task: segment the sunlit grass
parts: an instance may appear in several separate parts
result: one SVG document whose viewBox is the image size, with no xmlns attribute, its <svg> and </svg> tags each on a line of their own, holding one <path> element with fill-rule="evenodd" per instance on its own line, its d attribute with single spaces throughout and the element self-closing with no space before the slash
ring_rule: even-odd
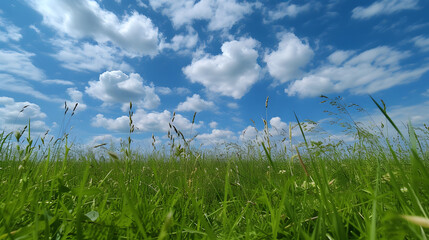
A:
<svg viewBox="0 0 429 240">
<path fill-rule="evenodd" d="M 285 151 L 274 151 L 274 143 L 267 131 L 260 145 L 251 146 L 235 152 L 211 153 L 192 149 L 191 142 L 172 124 L 168 135 L 172 143 L 169 153 L 155 151 L 151 154 L 142 154 L 130 147 L 133 129 L 131 104 L 130 107 L 130 138 L 120 151 L 100 150 L 105 157 L 100 158 L 91 152 L 69 152 L 72 148 L 66 136 L 54 144 L 31 140 L 29 123 L 28 130 L 15 134 L 0 133 L 0 239 L 225 239 L 425 239 L 429 236 L 428 223 L 429 204 L 428 151 L 424 141 L 428 138 L 428 130 L 423 129 L 418 137 L 410 123 L 408 134 L 398 133 L 403 136 L 397 141 L 376 132 L 365 132 L 365 128 L 358 129 L 357 140 L 349 144 L 341 144 L 312 142 L 303 125 L 297 117 L 298 126 L 305 142 L 293 146 L 284 140 Z M 378 105 L 390 123 L 396 127 L 384 108 Z"/>
</svg>

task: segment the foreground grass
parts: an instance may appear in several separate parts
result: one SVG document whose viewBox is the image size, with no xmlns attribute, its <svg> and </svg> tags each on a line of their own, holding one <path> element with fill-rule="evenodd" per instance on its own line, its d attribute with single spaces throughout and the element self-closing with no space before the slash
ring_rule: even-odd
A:
<svg viewBox="0 0 429 240">
<path fill-rule="evenodd" d="M 143 155 L 130 148 L 131 140 L 118 152 L 105 150 L 104 157 L 96 157 L 92 152 L 70 154 L 71 149 L 65 136 L 62 142 L 46 145 L 43 138 L 38 142 L 32 141 L 29 129 L 26 141 L 19 141 L 24 131 L 14 134 L 18 144 L 13 143 L 11 134 L 0 133 L 0 240 L 5 239 L 427 239 L 429 235 L 429 204 L 428 129 L 423 129 L 423 137 L 418 139 L 412 126 L 408 125 L 409 137 L 405 138 L 383 109 L 377 105 L 399 134 L 395 140 L 381 136 L 377 137 L 357 126 L 358 138 L 354 144 L 346 145 L 307 141 L 304 131 L 297 117 L 298 126 L 305 140 L 302 144 L 293 147 L 291 140 L 287 150 L 274 152 L 266 124 L 264 141 L 240 151 L 233 151 L 211 154 L 191 150 L 183 135 L 174 127 L 177 136 L 182 138 L 182 144 L 171 148 L 171 155 L 160 152 Z M 133 129 L 130 103 L 130 135 Z"/>
<path fill-rule="evenodd" d="M 98 161 L 90 154 L 74 158 L 60 155 L 52 159 L 48 153 L 41 157 L 34 153 L 26 160 L 16 158 L 16 154 L 3 148 L 0 175 L 0 239 L 126 239 L 241 239 L 379 239 L 427 239 L 428 229 L 417 224 L 405 220 L 402 215 L 427 217 L 429 205 L 429 181 L 426 177 L 427 169 L 414 168 L 409 153 L 396 154 L 370 148 L 367 152 L 349 153 L 331 151 L 329 155 L 321 154 L 311 161 L 309 155 L 303 156 L 309 175 L 308 177 L 299 163 L 290 163 L 291 159 L 278 157 L 271 166 L 264 157 L 239 157 L 191 156 L 171 159 L 163 157 L 133 155 L 128 159 L 118 158 L 113 154 L 109 160 Z"/>
</svg>

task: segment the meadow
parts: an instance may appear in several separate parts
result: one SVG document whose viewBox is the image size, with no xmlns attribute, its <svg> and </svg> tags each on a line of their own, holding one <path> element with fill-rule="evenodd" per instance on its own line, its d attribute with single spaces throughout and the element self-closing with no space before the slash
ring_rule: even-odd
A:
<svg viewBox="0 0 429 240">
<path fill-rule="evenodd" d="M 428 126 L 414 127 L 408 123 L 406 134 L 391 120 L 383 103 L 374 102 L 385 117 L 385 124 L 380 126 L 363 126 L 340 115 L 348 115 L 347 108 L 339 99 L 323 99 L 337 111 L 339 124 L 356 137 L 355 141 L 347 143 L 343 141 L 333 142 L 313 141 L 308 121 L 301 121 L 297 115 L 295 129 L 301 134 L 299 142 L 292 142 L 291 126 L 284 139 L 276 142 L 270 135 L 267 122 L 259 140 L 243 146 L 225 146 L 223 150 L 213 151 L 198 149 L 175 127 L 173 116 L 168 134 L 170 146 L 144 154 L 131 146 L 133 134 L 132 107 L 130 103 L 130 134 L 127 142 L 117 148 L 102 144 L 90 150 L 74 150 L 66 134 L 56 141 L 49 141 L 43 137 L 36 139 L 31 138 L 31 121 L 26 129 L 12 133 L 3 132 L 0 137 L 0 239 L 370 239 L 427 239 L 429 235 L 429 153 L 428 149 L 429 131 Z M 389 136 L 384 134 L 387 127 L 392 130 Z"/>
</svg>

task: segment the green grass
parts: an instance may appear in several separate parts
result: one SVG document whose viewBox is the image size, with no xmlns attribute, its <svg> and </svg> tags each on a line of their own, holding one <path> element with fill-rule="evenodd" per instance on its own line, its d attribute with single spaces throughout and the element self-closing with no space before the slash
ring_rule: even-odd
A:
<svg viewBox="0 0 429 240">
<path fill-rule="evenodd" d="M 66 137 L 54 144 L 31 140 L 30 136 L 16 144 L 12 134 L 0 134 L 0 239 L 349 239 L 427 239 L 429 235 L 429 176 L 427 144 L 428 134 L 417 137 L 413 128 L 409 124 L 409 140 L 405 137 L 396 141 L 384 136 L 362 138 L 350 145 L 321 144 L 313 141 L 299 125 L 305 141 L 302 145 L 281 151 L 275 151 L 268 134 L 264 144 L 247 148 L 238 152 L 207 153 L 191 149 L 189 142 L 172 148 L 172 154 L 157 152 L 150 154 L 141 154 L 129 147 L 123 147 L 121 152 L 104 152 L 106 158 L 98 159 L 90 152 L 74 152 Z M 185 140 L 182 133 L 176 133 Z M 132 124 L 130 112 L 130 130 Z"/>
</svg>

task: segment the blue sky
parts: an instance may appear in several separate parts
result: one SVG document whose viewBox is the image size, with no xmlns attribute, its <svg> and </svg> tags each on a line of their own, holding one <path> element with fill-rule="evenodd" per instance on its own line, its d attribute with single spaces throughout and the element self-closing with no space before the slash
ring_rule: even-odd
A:
<svg viewBox="0 0 429 240">
<path fill-rule="evenodd" d="M 337 128 L 326 124 L 331 117 L 323 111 L 329 107 L 319 103 L 321 94 L 331 97 L 341 96 L 349 103 L 356 103 L 366 108 L 369 115 L 380 121 L 368 94 L 385 101 L 392 116 L 396 121 L 403 122 L 410 120 L 418 126 L 429 121 L 429 1 L 415 0 L 342 1 L 338 0 L 310 1 L 170 0 L 116 0 L 112 1 L 69 0 L 5 0 L 0 2 L 0 129 L 8 131 L 23 127 L 31 117 L 33 133 L 42 134 L 50 128 L 50 135 L 58 137 L 66 130 L 77 143 L 90 145 L 124 139 L 129 131 L 128 102 L 133 101 L 135 132 L 133 138 L 136 144 L 149 145 L 153 133 L 159 143 L 167 143 L 168 123 L 176 111 L 175 125 L 188 137 L 198 134 L 195 141 L 206 146 L 224 142 L 241 142 L 255 137 L 256 131 L 251 119 L 255 121 L 257 130 L 263 129 L 262 118 L 267 118 L 272 135 L 281 137 L 294 121 L 294 111 L 303 119 L 310 119 L 320 123 L 329 134 L 340 139 L 348 137 Z M 64 101 L 70 108 L 79 103 L 73 118 L 64 117 Z M 356 114 L 355 119 L 365 122 L 369 118 Z M 267 95 L 269 99 L 268 113 L 264 108 Z M 194 112 L 197 112 L 195 124 L 191 124 Z"/>
</svg>

